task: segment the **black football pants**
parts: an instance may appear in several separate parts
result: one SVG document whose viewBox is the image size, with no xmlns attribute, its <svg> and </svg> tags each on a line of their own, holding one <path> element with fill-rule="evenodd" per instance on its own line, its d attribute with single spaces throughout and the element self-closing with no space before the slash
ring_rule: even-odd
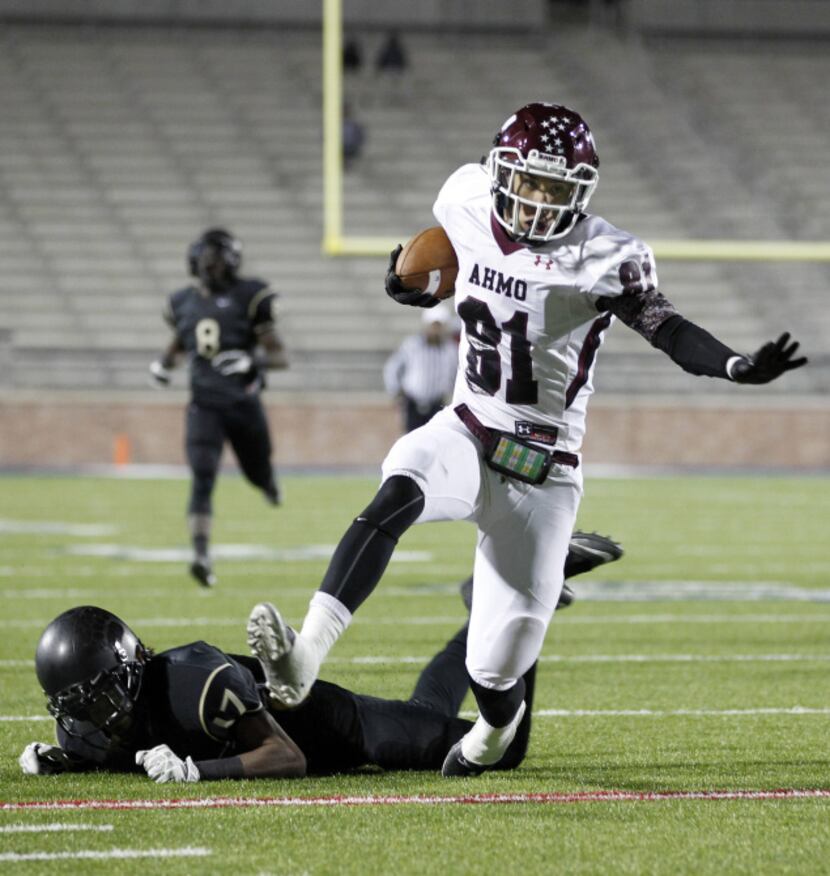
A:
<svg viewBox="0 0 830 876">
<path fill-rule="evenodd" d="M 420 675 L 411 698 L 407 701 L 386 699 L 358 694 L 320 679 L 313 686 L 309 696 L 296 710 L 272 712 L 276 720 L 303 751 L 311 774 L 334 773 L 373 764 L 385 769 L 439 770 L 449 748 L 471 729 L 473 723 L 456 716 L 471 684 L 465 666 L 467 628 L 466 624 L 430 662 Z M 514 768 L 523 760 L 529 740 L 535 670 L 535 665 L 525 676 L 527 709 L 516 736 L 498 768 Z"/>
<path fill-rule="evenodd" d="M 205 407 L 192 402 L 188 405 L 186 413 L 186 455 L 193 477 L 188 512 L 192 514 L 210 514 L 212 510 L 211 498 L 225 441 L 230 443 L 242 471 L 248 481 L 261 490 L 268 490 L 274 478 L 271 460 L 272 448 L 267 420 L 259 396 L 253 396 L 231 406 L 216 408 Z"/>
</svg>

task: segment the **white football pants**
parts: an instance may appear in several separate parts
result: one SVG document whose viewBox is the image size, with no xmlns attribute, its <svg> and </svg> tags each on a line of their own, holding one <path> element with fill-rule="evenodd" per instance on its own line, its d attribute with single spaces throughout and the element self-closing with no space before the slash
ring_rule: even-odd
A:
<svg viewBox="0 0 830 876">
<path fill-rule="evenodd" d="M 480 443 L 470 434 L 451 408 L 445 408 L 424 426 L 403 436 L 393 445 L 382 466 L 383 481 L 396 474 L 412 477 L 424 493 L 425 506 L 416 523 L 449 520 L 469 520 L 479 527 L 475 554 L 473 600 L 468 637 L 466 666 L 472 678 L 482 686 L 498 690 L 509 689 L 537 660 L 562 587 L 564 564 L 582 493 L 581 470 L 554 464 L 545 483 L 535 486 L 499 475 L 483 463 Z"/>
</svg>

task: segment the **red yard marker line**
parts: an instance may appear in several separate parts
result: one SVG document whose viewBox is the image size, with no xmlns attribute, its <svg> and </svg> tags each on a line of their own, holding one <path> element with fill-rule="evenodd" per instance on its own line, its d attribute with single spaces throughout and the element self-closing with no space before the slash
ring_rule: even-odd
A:
<svg viewBox="0 0 830 876">
<path fill-rule="evenodd" d="M 761 800 L 830 799 L 830 789 L 806 789 L 786 788 L 769 790 L 686 790 L 643 792 L 612 790 L 601 791 L 451 795 L 330 796 L 314 797 L 220 797 L 143 800 L 94 800 L 18 801 L 0 802 L 0 811 L 29 811 L 130 810 L 134 811 L 252 807 L 305 807 L 411 805 L 550 804 L 600 803 L 617 802 L 658 802 L 676 800 Z"/>
</svg>

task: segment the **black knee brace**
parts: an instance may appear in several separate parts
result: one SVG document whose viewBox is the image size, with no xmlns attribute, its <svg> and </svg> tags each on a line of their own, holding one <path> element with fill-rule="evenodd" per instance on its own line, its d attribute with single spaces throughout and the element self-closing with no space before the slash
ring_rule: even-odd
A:
<svg viewBox="0 0 830 876">
<path fill-rule="evenodd" d="M 352 612 L 369 596 L 381 578 L 399 538 L 421 513 L 424 505 L 424 494 L 413 480 L 405 476 L 393 476 L 384 483 L 371 503 L 355 520 L 344 535 L 336 549 L 319 590 L 335 597 Z"/>
<path fill-rule="evenodd" d="M 415 521 L 423 510 L 425 500 L 421 489 L 414 480 L 406 476 L 396 475 L 385 481 L 370 504 L 356 519 L 355 523 L 363 523 L 373 527 L 396 541 Z"/>
<path fill-rule="evenodd" d="M 525 697 L 525 682 L 521 677 L 510 689 L 499 691 L 484 687 L 472 680 L 471 686 L 481 714 L 485 721 L 493 727 L 498 728 L 504 727 L 512 721 Z"/>
</svg>

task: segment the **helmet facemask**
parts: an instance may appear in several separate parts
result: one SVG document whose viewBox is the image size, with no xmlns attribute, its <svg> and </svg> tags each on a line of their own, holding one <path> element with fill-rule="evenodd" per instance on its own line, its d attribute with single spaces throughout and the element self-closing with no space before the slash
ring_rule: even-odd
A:
<svg viewBox="0 0 830 876">
<path fill-rule="evenodd" d="M 141 662 L 132 661 L 101 672 L 90 680 L 72 685 L 47 698 L 47 709 L 67 734 L 79 738 L 96 747 L 103 747 L 108 750 L 120 748 L 129 744 L 139 725 L 138 698 L 140 693 L 144 667 Z"/>
<path fill-rule="evenodd" d="M 518 242 L 543 243 L 566 235 L 584 212 L 598 182 L 597 169 L 582 162 L 569 169 L 564 155 L 551 155 L 531 148 L 526 158 L 517 147 L 496 147 L 491 150 L 487 161 L 493 201 L 493 214 L 499 224 Z"/>
</svg>

